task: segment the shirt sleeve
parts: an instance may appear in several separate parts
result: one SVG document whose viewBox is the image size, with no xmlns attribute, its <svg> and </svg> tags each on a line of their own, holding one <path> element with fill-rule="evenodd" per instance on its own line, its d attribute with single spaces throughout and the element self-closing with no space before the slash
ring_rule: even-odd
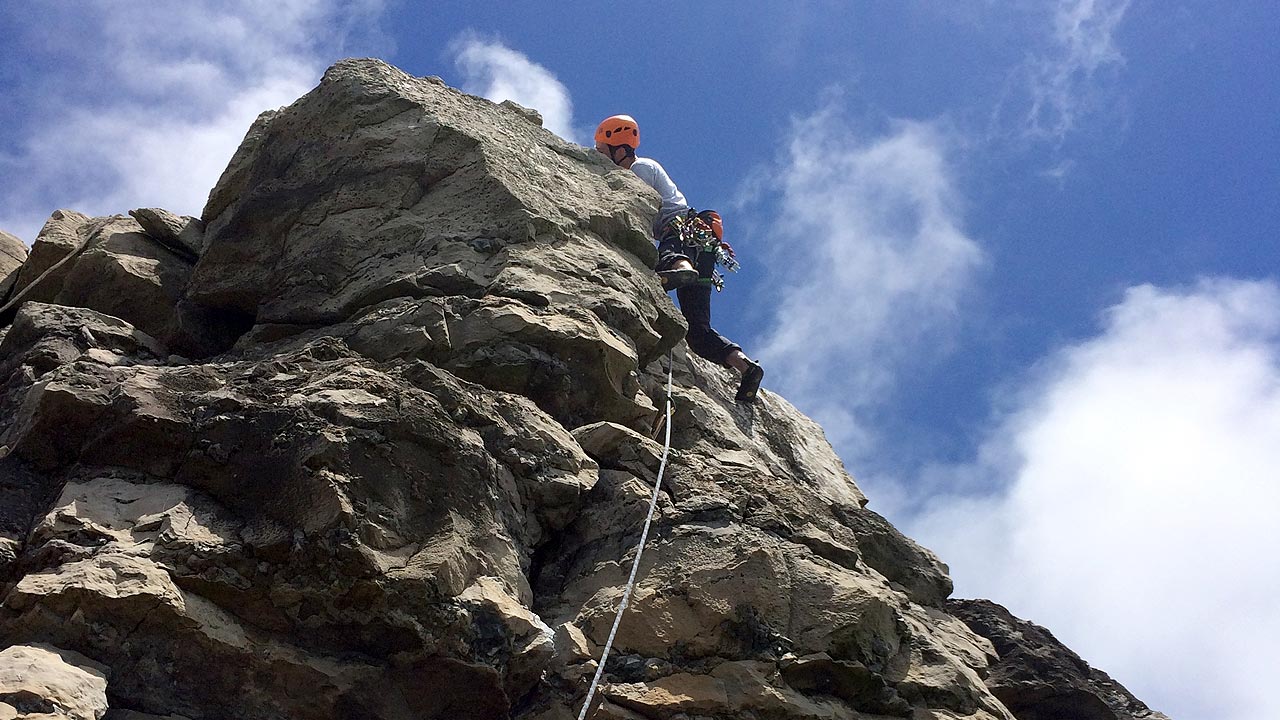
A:
<svg viewBox="0 0 1280 720">
<path fill-rule="evenodd" d="M 662 166 L 656 161 L 649 158 L 637 158 L 631 168 L 636 175 L 658 192 L 662 199 L 662 207 L 664 215 L 674 211 L 687 209 L 688 205 L 683 195 Z"/>
</svg>

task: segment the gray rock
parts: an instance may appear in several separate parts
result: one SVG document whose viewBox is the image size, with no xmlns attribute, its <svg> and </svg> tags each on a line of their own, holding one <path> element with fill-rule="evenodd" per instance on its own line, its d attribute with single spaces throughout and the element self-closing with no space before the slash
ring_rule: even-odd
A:
<svg viewBox="0 0 1280 720">
<path fill-rule="evenodd" d="M 506 100 L 500 103 L 500 107 L 506 108 L 516 113 L 534 125 L 541 127 L 543 126 L 543 117 L 537 110 L 523 106 L 511 100 Z"/>
<path fill-rule="evenodd" d="M 447 298 L 450 344 L 446 353 L 436 346 L 438 364 L 491 388 L 528 395 L 570 425 L 606 419 L 632 425 L 651 422 L 654 409 L 640 395 L 632 374 L 679 340 L 685 323 L 648 270 L 657 256 L 646 231 L 656 207 L 656 196 L 631 174 L 498 106 L 372 60 L 348 60 L 329 69 L 319 87 L 287 108 L 261 116 L 215 189 L 204 212 L 206 248 L 194 272 L 186 300 L 207 310 L 245 318 L 244 330 L 259 326 L 300 330 L 357 320 L 385 301 Z M 178 338 L 177 347 L 225 351 Z M 198 320 L 184 334 L 200 335 Z M 366 330 L 364 348 L 375 344 Z"/>
<path fill-rule="evenodd" d="M 24 299 L 30 301 L 51 302 L 61 289 L 63 280 L 72 268 L 67 264 L 58 265 L 84 247 L 87 242 L 87 227 L 92 219 L 78 212 L 67 210 L 56 210 L 38 234 L 11 290 L 9 300 L 25 291 Z M 37 286 L 28 289 L 33 283 Z"/>
<path fill-rule="evenodd" d="M 60 473 L 74 460 L 85 479 L 69 484 L 26 541 L 27 570 L 0 607 L 0 641 L 50 637 L 129 669 L 112 691 L 168 712 L 202 718 L 232 695 L 252 717 L 333 715 L 344 702 L 372 702 L 373 695 L 405 695 L 428 675 L 446 674 L 461 683 L 535 683 L 552 649 L 550 637 L 515 630 L 538 625 L 524 571 L 536 550 L 576 515 L 596 469 L 569 435 L 522 397 L 496 394 L 416 362 L 377 369 L 331 343 L 258 363 L 168 368 L 67 365 L 48 372 L 10 434 L 13 456 L 47 473 Z M 318 689 L 286 710 L 286 688 L 304 680 Z M 275 679 L 254 681 L 261 695 L 243 692 L 249 675 Z M 296 644 L 284 646 L 260 634 L 262 627 Z M 470 626 L 464 619 L 480 613 L 495 623 Z M 209 677 L 209 664 L 241 669 Z M 329 657 L 355 652 L 365 659 L 340 662 Z M 469 717 L 492 717 L 482 702 Z M 202 677 L 198 689 L 174 679 Z M 405 669 L 391 672 L 392 655 Z"/>
<path fill-rule="evenodd" d="M 120 364 L 158 361 L 168 355 L 159 342 L 123 320 L 89 309 L 26 301 L 17 311 L 15 319 L 0 344 L 0 378 L 8 377 L 21 365 L 29 366 L 35 378 L 55 368 L 77 360 L 94 350 L 106 351 L 118 358 Z"/>
<path fill-rule="evenodd" d="M 160 208 L 142 208 L 129 211 L 129 215 L 139 223 L 147 235 L 192 262 L 199 258 L 203 246 L 204 224 L 200 219 L 187 216 L 180 216 Z"/>
<path fill-rule="evenodd" d="M 176 307 L 191 271 L 191 263 L 148 236 L 136 221 L 125 216 L 95 219 L 90 225 L 87 248 L 74 262 L 53 302 L 61 304 L 89 308 L 124 319 L 154 337 L 166 337 L 170 332 Z"/>
<path fill-rule="evenodd" d="M 122 366 L 158 363 L 165 353 L 158 342 L 123 321 L 91 310 L 28 301 L 19 307 L 14 321 L 0 341 L 0 542 L 0 583 L 19 554 L 29 528 L 40 507 L 48 503 L 57 486 L 55 479 L 36 472 L 22 459 L 12 453 L 19 425 L 30 420 L 30 402 L 38 393 L 37 386 L 43 377 L 57 369 L 78 362 L 102 366 Z M 45 440 L 55 443 L 62 432 L 93 429 L 81 419 L 72 419 L 70 428 L 60 428 Z M 42 439 L 32 438 L 38 445 Z"/>
<path fill-rule="evenodd" d="M 91 218 L 69 211 L 54 212 L 39 235 L 28 260 L 22 267 L 8 302 L 43 302 L 89 308 L 122 318 L 156 337 L 168 337 L 176 323 L 176 308 L 191 271 L 191 263 L 145 233 L 139 223 L 126 216 Z M 11 308 L 0 321 L 7 324 L 15 310 Z"/>
<path fill-rule="evenodd" d="M 992 665 L 986 684 L 1019 720 L 1049 720 L 1053 718 L 1071 718 L 1081 720 L 1169 720 L 1166 715 L 1152 710 L 1104 672 L 1094 668 L 1061 643 L 1045 628 L 1015 617 L 1004 607 L 987 600 L 951 600 L 946 603 L 947 610 L 964 621 L 973 630 L 991 641 L 999 657 Z"/>
<path fill-rule="evenodd" d="M 0 306 L 6 301 L 11 289 L 16 283 L 19 270 L 28 257 L 29 252 L 27 246 L 18 238 L 4 231 L 0 231 Z"/>
</svg>

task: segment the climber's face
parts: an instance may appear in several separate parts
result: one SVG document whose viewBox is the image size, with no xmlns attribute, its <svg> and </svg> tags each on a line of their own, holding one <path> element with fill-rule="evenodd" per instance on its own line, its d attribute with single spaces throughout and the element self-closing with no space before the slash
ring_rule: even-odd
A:
<svg viewBox="0 0 1280 720">
<path fill-rule="evenodd" d="M 630 161 L 633 157 L 632 153 L 628 152 L 627 146 L 611 146 L 597 143 L 594 149 L 609 157 L 614 164 L 625 168 L 630 166 Z"/>
</svg>

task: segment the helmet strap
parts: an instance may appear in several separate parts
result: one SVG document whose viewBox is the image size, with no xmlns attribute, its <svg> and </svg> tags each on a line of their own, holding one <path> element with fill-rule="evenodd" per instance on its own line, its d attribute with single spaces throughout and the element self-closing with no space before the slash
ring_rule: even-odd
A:
<svg viewBox="0 0 1280 720">
<path fill-rule="evenodd" d="M 610 160 L 614 158 L 615 153 L 617 148 L 624 148 L 626 152 L 623 159 L 629 158 L 634 160 L 636 157 L 635 150 L 631 146 L 624 144 L 619 145 L 607 145 L 610 149 Z"/>
</svg>

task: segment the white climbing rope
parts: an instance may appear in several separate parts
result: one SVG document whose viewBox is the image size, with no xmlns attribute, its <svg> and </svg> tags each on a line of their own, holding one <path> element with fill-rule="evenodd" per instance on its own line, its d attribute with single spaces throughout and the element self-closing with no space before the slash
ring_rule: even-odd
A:
<svg viewBox="0 0 1280 720">
<path fill-rule="evenodd" d="M 657 503 L 671 443 L 672 407 L 671 401 L 673 368 L 672 353 L 668 353 L 668 374 L 666 394 L 665 429 L 665 440 L 659 468 L 647 514 L 625 590 L 588 693 L 577 720 L 585 720 L 593 698 L 601 678 L 619 626 L 632 594 L 641 559 Z"/>
</svg>

